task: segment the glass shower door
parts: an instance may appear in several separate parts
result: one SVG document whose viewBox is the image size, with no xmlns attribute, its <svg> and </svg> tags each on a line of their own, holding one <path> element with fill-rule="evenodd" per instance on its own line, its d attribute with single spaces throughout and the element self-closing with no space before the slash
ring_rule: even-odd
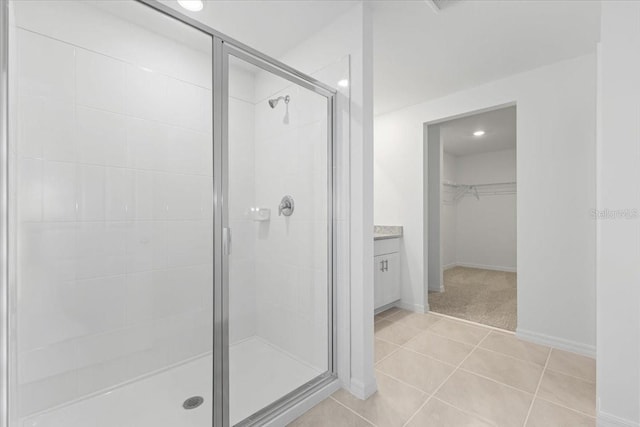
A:
<svg viewBox="0 0 640 427">
<path fill-rule="evenodd" d="M 11 90 L 16 112 L 10 169 L 14 175 L 16 204 L 11 212 L 15 246 L 10 259 L 16 277 L 10 288 L 14 323 L 12 331 L 12 362 L 11 427 L 212 426 L 213 273 L 212 37 L 137 1 L 11 1 L 15 68 Z"/>
<path fill-rule="evenodd" d="M 228 58 L 228 92 L 227 143 L 222 146 L 225 161 L 226 201 L 223 220 L 229 247 L 225 262 L 225 289 L 228 293 L 228 357 L 230 425 L 249 424 L 274 405 L 283 404 L 305 386 L 332 372 L 332 215 L 331 94 L 251 57 L 232 50 Z"/>
</svg>

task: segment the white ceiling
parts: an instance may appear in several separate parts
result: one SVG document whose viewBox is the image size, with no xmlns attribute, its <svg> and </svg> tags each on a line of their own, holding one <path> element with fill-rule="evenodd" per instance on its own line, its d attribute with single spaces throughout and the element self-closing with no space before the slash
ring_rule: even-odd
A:
<svg viewBox="0 0 640 427">
<path fill-rule="evenodd" d="M 446 95 L 520 72 L 592 52 L 599 38 L 600 0 L 447 0 L 439 14 L 424 0 L 369 0 L 373 6 L 374 36 L 374 89 L 375 113 L 379 114 Z M 161 0 L 166 4 L 179 10 L 240 41 L 274 57 L 280 57 L 345 12 L 357 2 L 349 0 L 205 0 L 205 10 L 197 13 L 188 12 L 178 6 L 176 0 Z"/>
<path fill-rule="evenodd" d="M 375 1 L 374 12 L 374 47 L 375 113 L 379 114 L 475 86 L 520 72 L 592 52 L 599 38 L 600 2 L 591 0 L 521 1 L 516 0 L 448 1 L 441 12 L 437 13 L 424 0 L 410 1 Z"/>
<path fill-rule="evenodd" d="M 204 0 L 205 6 L 201 12 L 189 12 L 179 6 L 176 0 L 161 0 L 167 5 L 206 24 L 232 38 L 273 57 L 278 58 L 306 39 L 312 36 L 353 6 L 357 2 L 350 0 Z"/>
<path fill-rule="evenodd" d="M 455 156 L 460 156 L 516 148 L 516 107 L 514 106 L 447 121 L 440 124 L 441 139 L 444 151 Z M 473 132 L 480 130 L 487 132 L 482 137 L 474 137 Z"/>
</svg>

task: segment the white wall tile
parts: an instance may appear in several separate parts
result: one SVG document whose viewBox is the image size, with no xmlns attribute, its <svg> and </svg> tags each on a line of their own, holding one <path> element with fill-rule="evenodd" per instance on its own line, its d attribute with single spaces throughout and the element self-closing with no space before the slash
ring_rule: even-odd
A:
<svg viewBox="0 0 640 427">
<path fill-rule="evenodd" d="M 159 170 L 167 170 L 167 166 L 169 161 L 167 147 L 167 137 L 169 133 L 169 127 L 156 122 L 134 118 L 127 118 L 126 138 L 128 163 L 130 167 L 138 169 Z"/>
<path fill-rule="evenodd" d="M 167 249 L 166 226 L 164 222 L 160 221 L 137 221 L 129 224 L 127 228 L 126 237 L 126 269 L 127 273 L 132 273 L 162 269 L 166 268 L 167 260 Z"/>
<path fill-rule="evenodd" d="M 93 334 L 118 329 L 125 326 L 126 300 L 125 275 L 120 275 L 80 280 L 77 281 L 68 313 L 75 317 L 87 334 Z"/>
<path fill-rule="evenodd" d="M 46 161 L 43 165 L 43 219 L 46 221 L 76 221 L 77 201 L 76 197 L 77 179 L 77 166 L 71 163 L 53 162 Z"/>
<path fill-rule="evenodd" d="M 76 49 L 76 102 L 81 105 L 118 113 L 124 113 L 125 75 L 125 63 L 107 56 L 81 49 Z"/>
<path fill-rule="evenodd" d="M 213 248 L 212 244 L 213 236 L 213 229 L 210 221 L 169 221 L 166 226 L 167 242 L 167 267 L 174 267 L 191 266 L 193 265 L 210 263 L 213 255 Z"/>
<path fill-rule="evenodd" d="M 18 189 L 17 199 L 19 208 L 18 215 L 23 221 L 41 221 L 43 217 L 43 161 L 32 159 L 21 159 L 19 162 Z"/>
<path fill-rule="evenodd" d="M 212 134 L 192 131 L 186 129 L 171 126 L 166 128 L 167 134 L 167 151 L 166 155 L 167 163 L 167 171 L 186 174 L 200 174 L 212 176 L 212 163 L 213 165 L 212 151 L 213 143 Z"/>
<path fill-rule="evenodd" d="M 126 131 L 126 122 L 124 116 L 104 111 L 78 106 L 77 111 L 77 137 L 80 161 L 84 163 L 123 167 L 127 166 Z"/>
<path fill-rule="evenodd" d="M 170 124 L 206 133 L 211 132 L 212 114 L 212 91 L 198 86 L 174 79 L 168 79 L 167 84 L 167 92 L 165 113 L 166 113 L 165 121 Z"/>
<path fill-rule="evenodd" d="M 153 219 L 153 207 L 154 203 L 153 198 L 154 194 L 153 185 L 153 172 L 147 171 L 133 170 L 133 186 L 132 190 L 133 194 L 132 218 L 136 220 Z"/>
<path fill-rule="evenodd" d="M 170 269 L 154 272 L 154 284 L 152 296 L 153 302 L 154 317 L 159 318 L 179 315 L 200 310 L 203 303 L 203 298 L 206 294 L 206 288 L 214 285 L 209 280 L 206 265 L 197 265 L 182 268 Z"/>
<path fill-rule="evenodd" d="M 18 52 L 19 90 L 21 95 L 38 96 L 70 102 L 74 102 L 74 66 L 75 62 L 73 46 L 59 42 L 44 36 L 18 29 Z"/>
<path fill-rule="evenodd" d="M 126 115 L 134 117 L 157 121 L 162 119 L 165 114 L 163 110 L 166 105 L 166 91 L 167 77 L 160 74 L 149 69 L 127 64 L 125 74 L 126 81 L 125 102 Z"/>
<path fill-rule="evenodd" d="M 134 175 L 132 170 L 120 168 L 108 167 L 106 173 L 105 207 L 106 211 L 105 216 L 107 220 L 114 221 L 121 221 L 133 217 L 134 195 Z"/>
<path fill-rule="evenodd" d="M 105 219 L 105 179 L 106 172 L 105 167 L 101 166 L 87 165 L 79 165 L 78 179 L 79 192 L 78 199 L 78 219 L 82 221 L 96 221 Z"/>
<path fill-rule="evenodd" d="M 85 279 L 117 275 L 123 275 L 126 271 L 126 237 L 127 227 L 125 223 L 98 222 L 85 222 L 79 224 L 77 234 L 78 261 L 76 274 L 78 279 Z"/>
<path fill-rule="evenodd" d="M 88 17 L 100 17 L 91 28 L 117 28 L 136 37 L 77 37 L 85 31 L 67 30 L 48 24 L 49 16 L 64 16 L 64 5 L 36 8 L 20 5 L 19 12 L 39 15 L 20 22 L 56 33 L 53 39 L 19 29 L 18 152 L 22 159 L 17 165 L 19 214 L 18 243 L 19 294 L 18 325 L 22 397 L 35 400 L 23 405 L 24 414 L 50 407 L 211 350 L 213 282 L 212 200 L 211 56 L 138 28 L 132 33 L 133 24 L 94 11 L 86 5 L 73 5 Z"/>
</svg>

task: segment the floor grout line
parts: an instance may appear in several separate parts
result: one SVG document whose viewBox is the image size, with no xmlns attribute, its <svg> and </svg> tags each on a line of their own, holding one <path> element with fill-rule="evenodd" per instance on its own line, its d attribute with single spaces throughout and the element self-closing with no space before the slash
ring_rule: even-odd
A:
<svg viewBox="0 0 640 427">
<path fill-rule="evenodd" d="M 545 365 L 542 372 L 537 385 L 533 398 L 531 402 L 524 422 L 523 427 L 526 427 L 527 424 L 532 411 L 533 406 L 538 395 L 539 390 L 541 385 L 551 356 L 552 350 L 550 347 L 546 360 Z"/>
<path fill-rule="evenodd" d="M 465 410 L 449 403 L 442 399 L 435 396 L 432 397 L 432 398 L 448 406 L 466 414 L 474 418 L 477 418 L 494 426 L 498 427 L 496 423 L 484 417 L 474 413 L 468 410 Z"/>
<path fill-rule="evenodd" d="M 430 397 L 431 393 L 425 391 L 396 377 L 392 375 L 377 369 L 376 368 L 375 372 L 390 378 L 398 382 L 419 392 Z"/>
<path fill-rule="evenodd" d="M 403 425 L 403 427 L 407 426 L 432 398 L 436 398 L 437 399 L 436 395 L 439 391 L 449 380 L 455 373 L 459 371 L 462 365 L 471 355 L 475 350 L 489 335 L 488 333 L 467 355 L 457 366 L 451 373 L 450 375 L 446 377 L 430 396 L 413 414 Z M 456 409 L 460 410 L 460 409 L 450 404 L 448 404 Z"/>
<path fill-rule="evenodd" d="M 596 419 L 596 415 L 592 415 L 573 408 L 569 407 L 557 402 L 539 396 L 535 396 L 535 399 L 544 401 L 551 404 L 558 406 L 562 408 L 593 419 Z"/>
<path fill-rule="evenodd" d="M 418 413 L 424 409 L 429 402 L 435 400 L 454 409 L 495 426 L 496 423 L 482 416 L 468 410 L 460 408 L 436 395 L 457 372 L 465 372 L 511 389 L 528 395 L 532 397 L 524 422 L 525 427 L 530 419 L 534 403 L 538 399 L 588 418 L 595 420 L 595 416 L 550 400 L 539 397 L 539 392 L 545 373 L 549 371 L 589 383 L 596 383 L 585 378 L 569 374 L 549 368 L 553 347 L 541 346 L 548 350 L 544 365 L 488 348 L 481 346 L 493 333 L 512 336 L 517 338 L 514 332 L 434 312 L 427 313 L 441 318 L 424 329 L 401 323 L 406 316 L 400 316 L 401 311 L 395 311 L 394 313 L 378 320 L 386 320 L 391 324 L 399 324 L 419 331 L 401 345 L 376 336 L 375 339 L 395 346 L 394 350 L 373 364 L 376 374 L 383 375 L 427 396 L 425 400 L 411 415 L 402 426 L 406 426 L 414 420 Z M 536 388 L 534 393 L 513 386 L 462 367 L 465 362 L 475 353 L 477 349 L 485 350 L 494 354 L 501 355 L 542 369 Z M 395 354 L 402 349 L 454 368 L 450 374 L 440 383 L 432 393 L 428 393 L 415 386 L 378 369 L 379 364 Z M 452 364 L 438 359 L 428 354 L 423 354 L 406 346 L 427 332 L 458 344 L 472 347 L 468 354 L 457 364 Z M 476 345 L 457 340 L 433 330 L 432 328 L 443 320 L 448 320 L 488 331 Z M 376 424 L 345 404 L 330 396 L 335 401 L 362 419 L 375 426 Z M 395 316 L 395 320 L 389 319 Z"/>
<path fill-rule="evenodd" d="M 434 357 L 433 356 L 421 353 L 412 349 L 402 346 L 399 348 L 409 352 L 442 364 L 449 367 L 456 369 L 457 369 L 459 365 L 451 363 L 443 361 Z"/>
<path fill-rule="evenodd" d="M 328 397 L 338 404 L 354 414 L 368 423 L 374 426 L 378 425 L 374 423 L 354 410 L 339 401 L 331 395 L 331 396 Z"/>
<path fill-rule="evenodd" d="M 566 376 L 583 381 L 592 384 L 596 384 L 596 381 L 570 374 L 560 371 L 559 370 L 547 367 L 546 370 L 559 374 Z"/>
</svg>

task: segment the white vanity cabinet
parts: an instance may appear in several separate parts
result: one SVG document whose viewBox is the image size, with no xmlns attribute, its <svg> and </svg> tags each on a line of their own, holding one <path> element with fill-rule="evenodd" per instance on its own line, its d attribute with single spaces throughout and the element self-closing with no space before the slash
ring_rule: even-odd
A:
<svg viewBox="0 0 640 427">
<path fill-rule="evenodd" d="M 376 312 L 380 311 L 387 308 L 400 300 L 401 295 L 400 276 L 400 238 L 374 240 L 374 299 Z"/>
</svg>

